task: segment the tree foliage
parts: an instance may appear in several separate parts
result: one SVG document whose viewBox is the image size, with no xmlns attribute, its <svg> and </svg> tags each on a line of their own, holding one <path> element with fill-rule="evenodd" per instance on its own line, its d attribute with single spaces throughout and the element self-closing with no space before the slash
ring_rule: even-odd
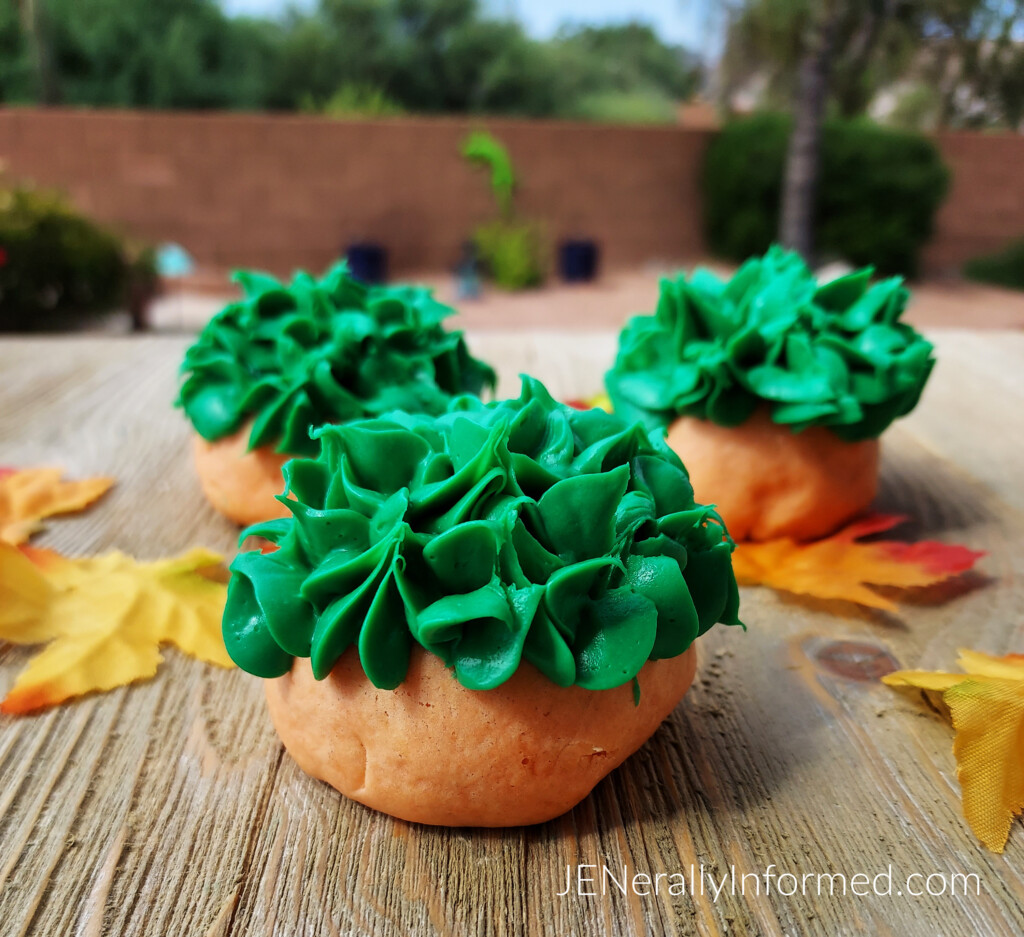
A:
<svg viewBox="0 0 1024 937">
<path fill-rule="evenodd" d="M 249 20 L 230 21 L 211 0 L 36 0 L 36 39 L 42 55 L 42 87 L 36 90 L 46 104 L 195 108 L 259 106 L 267 95 L 270 76 L 263 67 L 277 40 L 270 24 Z"/>
<path fill-rule="evenodd" d="M 860 0 L 830 3 L 839 12 L 830 71 L 830 111 L 837 116 L 858 116 L 887 97 L 893 101 L 881 110 L 899 124 L 922 127 L 999 126 L 1019 129 L 1024 121 L 1024 0 Z M 725 102 L 788 109 L 792 104 L 808 18 L 820 5 L 817 0 L 742 0 L 734 9 L 723 54 L 720 86 Z"/>
<path fill-rule="evenodd" d="M 168 108 L 303 109 L 350 112 L 365 105 L 371 113 L 402 111 L 519 114 L 529 116 L 602 116 L 591 100 L 600 95 L 626 96 L 651 113 L 666 115 L 663 105 L 687 97 L 697 85 L 698 67 L 694 57 L 680 48 L 664 44 L 648 26 L 634 24 L 565 30 L 547 43 L 531 39 L 516 21 L 488 16 L 480 0 L 323 0 L 308 14 L 292 8 L 278 20 L 228 17 L 215 0 L 34 0 L 34 22 L 24 24 L 9 3 L 0 4 L 0 99 L 84 105 Z"/>
<path fill-rule="evenodd" d="M 32 64 L 27 36 L 14 5 L 9 3 L 0 3 L 0 103 L 32 100 L 33 92 Z"/>
</svg>

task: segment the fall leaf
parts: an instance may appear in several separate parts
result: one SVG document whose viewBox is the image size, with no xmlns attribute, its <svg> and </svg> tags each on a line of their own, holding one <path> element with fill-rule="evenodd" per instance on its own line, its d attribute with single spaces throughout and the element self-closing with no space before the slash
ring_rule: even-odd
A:
<svg viewBox="0 0 1024 937">
<path fill-rule="evenodd" d="M 965 674 L 919 671 L 899 671 L 883 676 L 883 682 L 893 687 L 921 689 L 940 694 L 950 713 L 956 734 L 953 747 L 961 786 L 964 815 L 975 834 L 988 849 L 998 853 L 1003 852 L 1014 817 L 1024 809 L 1024 692 L 1024 654 L 1012 654 L 999 657 L 961 648 L 958 662 Z"/>
<path fill-rule="evenodd" d="M 595 408 L 602 409 L 609 413 L 612 413 L 612 407 L 610 399 L 606 393 L 602 393 L 589 398 L 575 398 L 564 401 L 566 405 L 579 410 L 587 410 Z"/>
<path fill-rule="evenodd" d="M 800 543 L 787 538 L 761 542 L 739 543 L 733 555 L 734 570 L 739 582 L 746 585 L 763 585 L 780 590 L 828 599 L 840 599 L 883 610 L 894 610 L 896 605 L 869 586 L 917 587 L 931 585 L 968 570 L 985 554 L 962 546 L 932 541 L 910 543 L 895 541 L 857 542 L 860 538 L 892 528 L 905 519 L 899 516 L 873 515 L 852 524 L 828 538 L 808 543 Z"/>
<path fill-rule="evenodd" d="M 113 479 L 102 477 L 70 482 L 61 481 L 62 469 L 44 468 L 21 470 L 0 467 L 0 540 L 13 544 L 22 543 L 41 528 L 40 519 L 54 515 L 81 510 L 102 496 L 113 485 Z"/>
<path fill-rule="evenodd" d="M 94 690 L 105 690 L 154 675 L 162 658 L 158 646 L 168 643 L 199 659 L 227 667 L 233 666 L 222 643 L 220 624 L 226 593 L 224 584 L 202 574 L 205 569 L 221 563 L 221 556 L 198 548 L 173 559 L 141 563 L 117 551 L 96 558 L 68 559 L 52 551 L 0 544 L 0 639 L 19 644 L 46 644 L 21 673 L 0 707 L 0 713 L 23 713 L 53 705 Z"/>
</svg>

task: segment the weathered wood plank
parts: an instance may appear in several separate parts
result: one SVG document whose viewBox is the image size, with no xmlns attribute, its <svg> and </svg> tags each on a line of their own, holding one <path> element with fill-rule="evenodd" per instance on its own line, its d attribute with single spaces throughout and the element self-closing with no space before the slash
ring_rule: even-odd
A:
<svg viewBox="0 0 1024 937">
<path fill-rule="evenodd" d="M 0 914 L 12 933 L 200 933 L 215 919 L 217 910 L 237 891 L 247 857 L 246 848 L 280 759 L 280 750 L 263 716 L 260 690 L 241 674 L 200 666 L 169 650 L 167 663 L 156 681 L 93 698 L 37 717 L 2 722 L 4 797 L 0 828 L 6 847 L 0 878 L 4 903 L 16 902 L 17 912 Z M 44 342 L 3 342 L 4 405 L 0 410 L 0 463 L 62 465 L 72 476 L 112 473 L 119 483 L 95 510 L 54 522 L 40 542 L 72 554 L 119 548 L 144 558 L 169 555 L 197 542 L 230 552 L 235 530 L 205 506 L 188 468 L 187 429 L 168 407 L 175 385 L 174 368 L 183 346 L 182 340 L 156 343 L 81 339 Z M 8 648 L 2 661 L 5 690 L 28 651 Z"/>
<path fill-rule="evenodd" d="M 1024 646 L 1019 610 L 1024 592 L 1024 508 L 1019 481 L 1024 455 L 1020 421 L 1024 336 L 951 332 L 937 335 L 941 364 L 919 410 L 886 436 L 881 508 L 912 515 L 914 531 L 987 549 L 983 575 L 964 578 L 943 603 L 923 594 L 895 615 L 861 612 L 837 617 L 836 607 L 745 589 L 743 611 L 750 630 L 716 629 L 701 641 L 699 681 L 653 740 L 569 815 L 540 827 L 502 831 L 439 830 L 413 826 L 367 811 L 306 777 L 284 755 L 265 717 L 258 680 L 204 666 L 171 651 L 157 679 L 25 719 L 0 718 L 0 917 L 6 934 L 617 934 L 1016 934 L 1024 932 L 1024 834 L 1017 823 L 1006 856 L 989 855 L 974 841 L 962 818 L 948 726 L 925 708 L 877 683 L 838 674 L 822 651 L 847 640 L 890 654 L 902 665 L 949 667 L 962 644 L 999 652 Z M 60 464 L 74 476 L 110 472 L 120 481 L 101 505 L 81 515 L 53 521 L 39 542 L 70 553 L 89 553 L 116 547 L 148 559 L 200 544 L 231 553 L 235 531 L 204 505 L 188 463 L 186 425 L 169 406 L 184 338 L 0 341 L 0 464 Z M 893 864 L 894 880 L 911 872 L 978 873 L 980 897 L 721 895 L 559 897 L 568 866 L 580 862 L 657 875 L 705 867 L 711 874 L 779 872 L 877 874 Z M 536 373 L 561 397 L 596 394 L 615 347 L 612 334 L 489 334 L 474 337 L 474 349 L 499 363 L 502 393 L 515 393 L 519 371 Z M 8 688 L 28 652 L 4 646 L 0 651 L 0 692 Z"/>
</svg>

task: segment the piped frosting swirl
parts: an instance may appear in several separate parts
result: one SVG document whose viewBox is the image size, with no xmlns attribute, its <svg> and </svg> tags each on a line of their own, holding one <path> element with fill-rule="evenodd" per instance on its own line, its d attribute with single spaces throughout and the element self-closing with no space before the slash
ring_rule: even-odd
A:
<svg viewBox="0 0 1024 937">
<path fill-rule="evenodd" d="M 241 552 L 233 563 L 222 627 L 228 651 L 241 668 L 265 678 L 287 673 L 295 657 L 310 657 L 314 675 L 322 680 L 348 648 L 355 648 L 367 677 L 379 688 L 394 688 L 403 681 L 414 642 L 441 658 L 466 688 L 484 690 L 503 684 L 526 658 L 557 685 L 604 689 L 630 682 L 647 660 L 677 656 L 715 622 L 738 623 L 738 594 L 731 564 L 732 542 L 714 509 L 695 504 L 685 468 L 660 437 L 601 410 L 579 411 L 555 402 L 539 382 L 525 377 L 520 398 L 486 405 L 468 396 L 455 399 L 445 414 L 435 418 L 401 412 L 318 430 L 322 450 L 316 459 L 293 459 L 284 469 L 289 517 L 251 527 L 242 536 L 260 535 L 278 545 L 276 552 Z"/>
<path fill-rule="evenodd" d="M 300 271 L 287 286 L 267 274 L 240 271 L 233 276 L 242 288 L 243 298 L 228 305 L 209 322 L 187 353 L 181 370 L 185 376 L 178 401 L 201 437 L 212 441 L 235 432 L 248 418 L 253 420 L 248 447 L 274 446 L 278 452 L 310 456 L 318 450 L 309 429 L 323 424 L 376 416 L 397 409 L 430 414 L 442 414 L 453 396 L 493 387 L 496 378 L 491 367 L 470 356 L 461 332 L 445 330 L 440 323 L 455 311 L 434 299 L 430 289 L 408 286 L 366 286 L 350 276 L 345 263 L 337 264 L 320 281 Z"/>
<path fill-rule="evenodd" d="M 661 282 L 660 299 L 654 316 L 635 316 L 621 333 L 616 363 L 605 379 L 614 410 L 629 420 L 639 419 L 652 428 L 663 428 L 680 416 L 693 416 L 726 426 L 741 425 L 760 403 L 768 407 L 773 421 L 798 431 L 814 425 L 825 425 L 847 442 L 876 437 L 895 419 L 910 412 L 916 404 L 934 364 L 931 344 L 901 319 L 909 294 L 898 277 L 871 283 L 872 268 L 865 268 L 821 285 L 798 255 L 773 246 L 764 257 L 748 260 L 728 282 L 703 269 Z"/>
</svg>

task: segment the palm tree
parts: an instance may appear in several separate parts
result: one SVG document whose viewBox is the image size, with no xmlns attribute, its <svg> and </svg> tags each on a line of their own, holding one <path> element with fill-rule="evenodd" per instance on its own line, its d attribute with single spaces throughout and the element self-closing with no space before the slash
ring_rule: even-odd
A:
<svg viewBox="0 0 1024 937">
<path fill-rule="evenodd" d="M 830 66 L 834 48 L 836 31 L 841 13 L 842 0 L 824 0 L 816 4 L 809 18 L 799 67 L 793 131 L 790 136 L 785 169 L 780 217 L 779 240 L 785 246 L 800 253 L 810 263 L 814 261 L 814 212 L 819 171 L 821 127 L 828 95 Z"/>
<path fill-rule="evenodd" d="M 57 103 L 57 95 L 50 66 L 49 48 L 42 22 L 44 15 L 37 0 L 16 0 L 23 31 L 27 38 L 35 73 L 36 88 L 39 102 L 44 105 Z"/>
</svg>

